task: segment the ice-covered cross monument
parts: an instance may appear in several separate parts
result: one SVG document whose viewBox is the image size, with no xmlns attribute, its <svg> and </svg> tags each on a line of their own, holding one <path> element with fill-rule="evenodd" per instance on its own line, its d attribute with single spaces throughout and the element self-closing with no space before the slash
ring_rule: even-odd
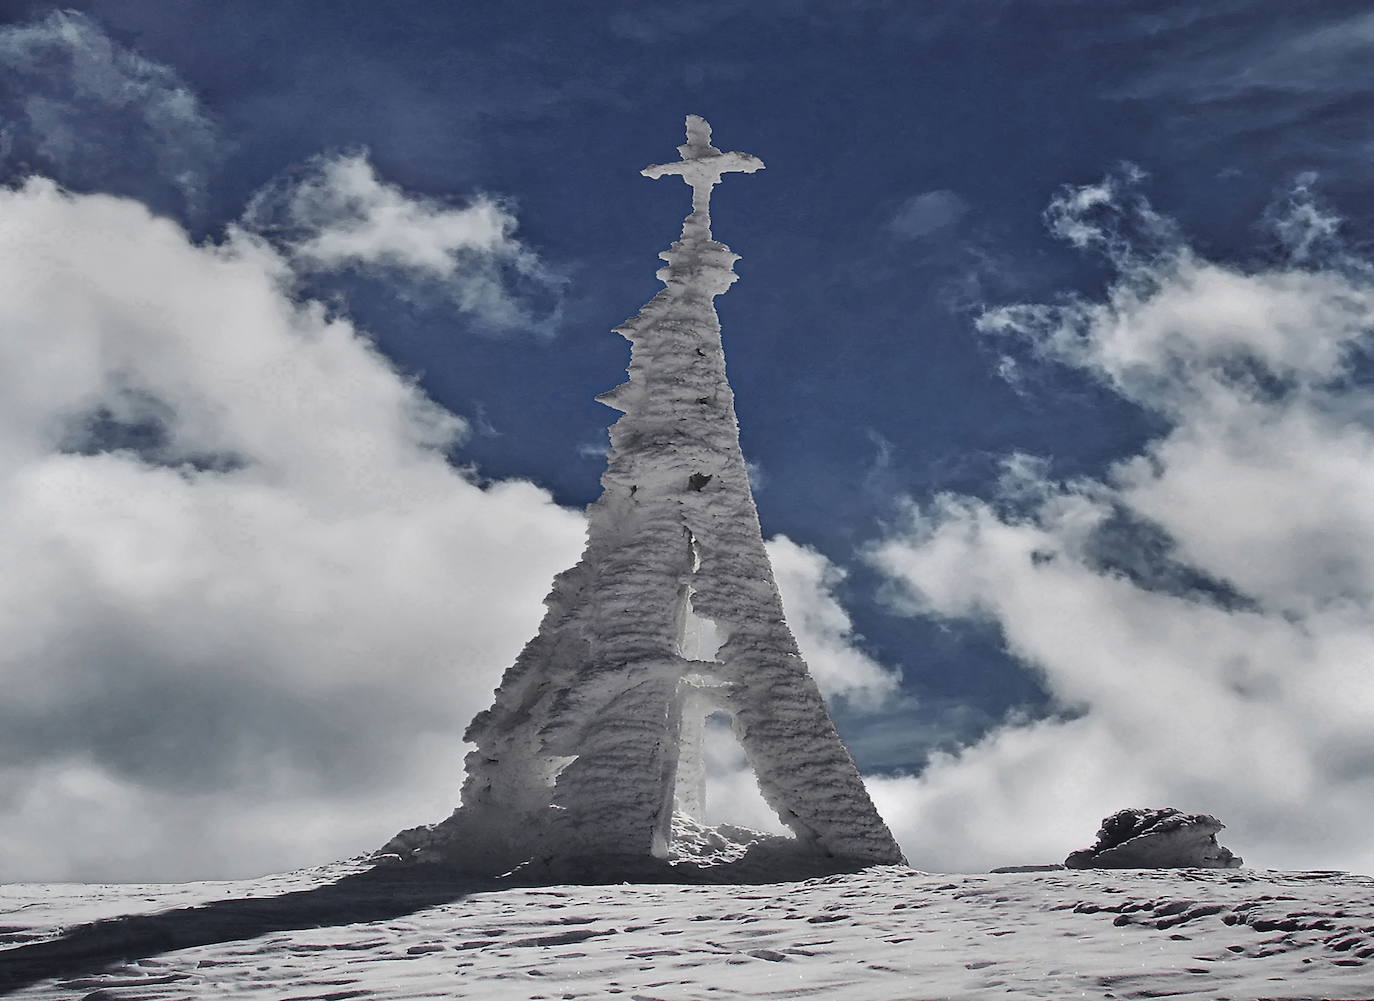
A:
<svg viewBox="0 0 1374 1001">
<path fill-rule="evenodd" d="M 755 156 L 715 149 L 707 121 L 690 115 L 680 161 L 646 168 L 645 177 L 681 176 L 693 190 L 693 208 L 657 275 L 666 286 L 634 317 L 615 329 L 632 343 L 628 381 L 597 398 L 624 414 L 614 423 L 602 496 L 588 509 L 588 543 L 580 563 L 556 577 L 541 627 L 500 682 L 493 705 L 472 720 L 461 807 L 444 823 L 402 833 L 383 852 L 494 870 L 530 859 L 669 855 L 675 811 L 700 819 L 704 801 L 703 731 L 709 715 L 727 714 L 766 801 L 804 849 L 814 854 L 874 863 L 901 862 L 901 852 L 875 809 L 786 624 L 747 478 L 713 299 L 736 281 L 731 249 L 711 238 L 709 205 L 712 189 L 726 172 L 755 172 L 764 166 Z"/>
</svg>

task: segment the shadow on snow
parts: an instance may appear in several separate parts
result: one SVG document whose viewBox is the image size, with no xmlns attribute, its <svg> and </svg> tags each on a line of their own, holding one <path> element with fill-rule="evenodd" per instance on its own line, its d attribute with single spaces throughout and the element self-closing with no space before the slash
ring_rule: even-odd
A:
<svg viewBox="0 0 1374 1001">
<path fill-rule="evenodd" d="M 330 884 L 276 895 L 219 900 L 150 914 L 123 915 L 78 925 L 56 938 L 0 950 L 0 994 L 14 992 L 44 980 L 94 974 L 115 966 L 196 947 L 249 940 L 272 933 L 385 921 L 461 900 L 474 893 L 550 885 L 599 885 L 625 882 L 671 884 L 752 884 L 789 882 L 861 870 L 865 864 L 836 859 L 794 857 L 781 866 L 777 857 L 751 859 L 752 852 L 734 862 L 702 868 L 620 857 L 579 859 L 554 866 L 530 867 L 499 877 L 474 876 L 435 865 L 380 866 L 345 875 Z"/>
</svg>

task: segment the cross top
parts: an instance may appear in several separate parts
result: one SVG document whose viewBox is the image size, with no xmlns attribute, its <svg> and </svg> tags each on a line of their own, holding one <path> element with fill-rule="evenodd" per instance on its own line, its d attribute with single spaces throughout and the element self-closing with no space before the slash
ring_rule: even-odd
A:
<svg viewBox="0 0 1374 1001">
<path fill-rule="evenodd" d="M 712 188 L 726 172 L 754 172 L 764 168 L 762 161 L 751 155 L 738 152 L 722 152 L 711 144 L 711 127 L 705 119 L 696 115 L 688 115 L 686 119 L 687 142 L 677 147 L 681 161 L 650 166 L 641 171 L 642 175 L 655 179 L 667 175 L 678 175 L 693 188 L 693 210 L 709 219 L 709 201 Z"/>
</svg>

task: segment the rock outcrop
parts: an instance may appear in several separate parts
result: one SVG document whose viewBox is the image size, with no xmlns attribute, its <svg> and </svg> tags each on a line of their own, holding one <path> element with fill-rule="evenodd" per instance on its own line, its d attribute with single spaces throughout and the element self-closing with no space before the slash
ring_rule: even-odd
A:
<svg viewBox="0 0 1374 1001">
<path fill-rule="evenodd" d="M 1072 869 L 1105 868 L 1238 868 L 1244 861 L 1216 841 L 1216 836 L 1225 826 L 1213 816 L 1202 814 L 1185 814 L 1173 808 L 1153 809 L 1128 809 L 1119 811 L 1104 819 L 1094 846 L 1069 854 L 1064 867 Z"/>
</svg>

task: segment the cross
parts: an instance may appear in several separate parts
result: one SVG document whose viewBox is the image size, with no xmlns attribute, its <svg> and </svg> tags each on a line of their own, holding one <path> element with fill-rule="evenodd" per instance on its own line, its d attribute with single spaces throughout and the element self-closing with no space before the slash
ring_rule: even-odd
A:
<svg viewBox="0 0 1374 1001">
<path fill-rule="evenodd" d="M 718 183 L 725 172 L 754 172 L 764 168 L 762 161 L 751 155 L 738 152 L 722 152 L 711 144 L 711 128 L 704 118 L 689 114 L 686 119 L 687 142 L 677 147 L 682 161 L 666 164 L 652 165 L 641 171 L 641 175 L 655 179 L 667 175 L 678 175 L 693 188 L 693 213 L 702 215 L 704 221 L 709 219 L 709 201 L 712 187 Z"/>
</svg>

